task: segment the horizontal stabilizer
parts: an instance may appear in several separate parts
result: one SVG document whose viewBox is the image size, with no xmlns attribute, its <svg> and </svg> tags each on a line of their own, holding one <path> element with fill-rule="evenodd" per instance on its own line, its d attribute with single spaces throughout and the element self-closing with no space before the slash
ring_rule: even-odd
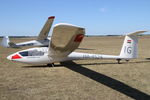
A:
<svg viewBox="0 0 150 100">
<path fill-rule="evenodd" d="M 139 31 L 138 31 L 126 34 L 129 36 L 135 36 L 142 33 L 146 32 L 148 31 L 143 30 Z"/>
</svg>

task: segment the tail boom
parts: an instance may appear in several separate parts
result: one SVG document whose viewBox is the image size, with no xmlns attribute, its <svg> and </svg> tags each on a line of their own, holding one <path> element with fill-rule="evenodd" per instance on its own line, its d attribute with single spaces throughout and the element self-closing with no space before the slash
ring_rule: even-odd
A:
<svg viewBox="0 0 150 100">
<path fill-rule="evenodd" d="M 72 52 L 68 57 L 66 60 L 80 60 L 93 59 L 123 59 L 119 57 L 121 56 L 109 55 L 97 54 L 83 53 L 76 52 Z"/>
</svg>

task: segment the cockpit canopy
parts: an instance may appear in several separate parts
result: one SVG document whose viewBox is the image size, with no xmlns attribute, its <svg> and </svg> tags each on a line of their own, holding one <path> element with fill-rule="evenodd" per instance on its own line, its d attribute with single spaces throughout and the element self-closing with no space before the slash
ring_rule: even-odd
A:
<svg viewBox="0 0 150 100">
<path fill-rule="evenodd" d="M 44 54 L 44 52 L 36 50 L 31 50 L 29 51 L 23 51 L 18 53 L 22 56 L 43 56 Z"/>
</svg>

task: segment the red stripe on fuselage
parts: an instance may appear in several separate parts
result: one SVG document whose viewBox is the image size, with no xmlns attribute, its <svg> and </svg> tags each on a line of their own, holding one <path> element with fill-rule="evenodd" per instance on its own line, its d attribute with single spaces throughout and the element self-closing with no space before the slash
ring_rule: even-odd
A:
<svg viewBox="0 0 150 100">
<path fill-rule="evenodd" d="M 14 55 L 13 55 L 11 59 L 18 59 L 22 58 L 20 55 L 16 54 Z"/>
</svg>

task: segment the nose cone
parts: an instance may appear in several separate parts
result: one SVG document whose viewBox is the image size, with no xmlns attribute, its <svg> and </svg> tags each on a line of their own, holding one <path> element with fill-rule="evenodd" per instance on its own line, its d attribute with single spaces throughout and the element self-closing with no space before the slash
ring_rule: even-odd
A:
<svg viewBox="0 0 150 100">
<path fill-rule="evenodd" d="M 8 58 L 6 59 L 11 60 L 12 56 L 13 55 L 10 55 L 6 57 Z"/>
<path fill-rule="evenodd" d="M 13 54 L 11 55 L 10 55 L 6 58 L 9 60 L 16 60 L 22 58 L 19 54 Z"/>
</svg>

